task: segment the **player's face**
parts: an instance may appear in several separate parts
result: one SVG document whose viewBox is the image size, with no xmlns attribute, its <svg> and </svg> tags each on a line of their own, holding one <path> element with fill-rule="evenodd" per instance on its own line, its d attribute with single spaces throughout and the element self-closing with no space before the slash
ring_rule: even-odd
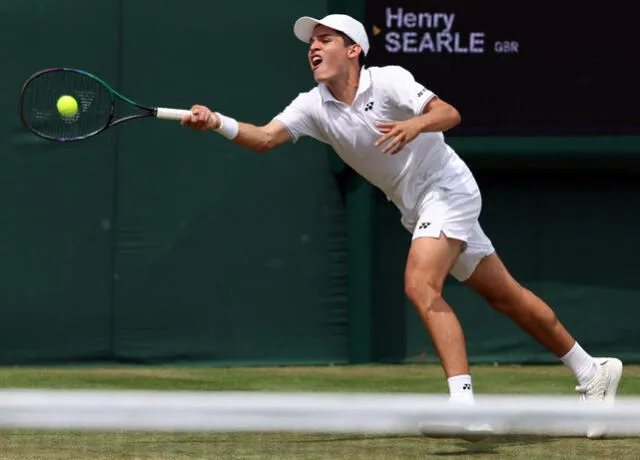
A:
<svg viewBox="0 0 640 460">
<path fill-rule="evenodd" d="M 342 74 L 344 70 L 349 64 L 349 47 L 345 46 L 343 38 L 334 30 L 323 25 L 319 25 L 315 27 L 313 35 L 310 41 L 310 45 L 308 57 L 315 80 L 319 83 L 329 81 Z"/>
</svg>

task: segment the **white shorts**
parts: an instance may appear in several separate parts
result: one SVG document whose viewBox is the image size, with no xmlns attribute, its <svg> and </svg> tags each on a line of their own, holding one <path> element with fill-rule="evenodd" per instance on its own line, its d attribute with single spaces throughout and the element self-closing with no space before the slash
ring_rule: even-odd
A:
<svg viewBox="0 0 640 460">
<path fill-rule="evenodd" d="M 441 233 L 450 238 L 460 240 L 464 243 L 459 258 L 450 270 L 450 274 L 459 281 L 463 281 L 469 278 L 481 260 L 495 251 L 490 239 L 485 235 L 478 221 L 482 205 L 481 195 L 474 177 L 470 176 L 467 180 L 452 187 L 436 184 L 427 191 L 420 204 L 417 220 L 411 221 L 403 217 L 402 222 L 406 229 L 413 234 L 412 239 L 427 237 L 439 238 Z"/>
</svg>

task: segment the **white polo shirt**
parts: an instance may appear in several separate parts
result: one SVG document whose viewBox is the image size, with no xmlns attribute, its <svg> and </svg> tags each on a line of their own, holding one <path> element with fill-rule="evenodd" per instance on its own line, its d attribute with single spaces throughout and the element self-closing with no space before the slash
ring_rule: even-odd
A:
<svg viewBox="0 0 640 460">
<path fill-rule="evenodd" d="M 283 111 L 274 118 L 288 129 L 294 142 L 302 136 L 310 136 L 333 147 L 336 153 L 354 170 L 385 193 L 389 199 L 395 203 L 405 218 L 413 220 L 419 213 L 420 200 L 429 188 L 441 178 L 449 183 L 466 181 L 471 175 L 465 164 L 445 142 L 442 132 L 422 133 L 395 155 L 382 152 L 384 146 L 375 147 L 374 143 L 383 135 L 374 124 L 379 122 L 402 121 L 422 114 L 423 108 L 435 95 L 416 81 L 410 72 L 399 66 L 362 68 L 357 94 L 351 106 L 335 99 L 325 84 L 320 84 L 308 92 L 299 94 Z"/>
</svg>

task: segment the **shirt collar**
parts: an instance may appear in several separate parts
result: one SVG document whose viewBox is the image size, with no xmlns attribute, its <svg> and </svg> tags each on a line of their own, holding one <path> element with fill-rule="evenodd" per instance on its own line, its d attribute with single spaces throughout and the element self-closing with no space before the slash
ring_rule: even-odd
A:
<svg viewBox="0 0 640 460">
<path fill-rule="evenodd" d="M 363 66 L 361 70 L 360 75 L 357 92 L 354 101 L 361 94 L 369 88 L 371 84 L 371 78 L 369 70 Z M 325 84 L 323 83 L 318 85 L 323 104 L 331 101 L 336 103 L 340 102 L 333 96 L 331 92 Z"/>
</svg>

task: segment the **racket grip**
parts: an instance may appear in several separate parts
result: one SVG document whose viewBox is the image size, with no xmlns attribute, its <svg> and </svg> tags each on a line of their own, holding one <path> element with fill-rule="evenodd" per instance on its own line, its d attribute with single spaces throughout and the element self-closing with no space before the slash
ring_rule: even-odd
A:
<svg viewBox="0 0 640 460">
<path fill-rule="evenodd" d="M 162 108 L 158 107 L 155 114 L 156 118 L 162 119 L 179 121 L 186 115 L 191 113 L 191 111 L 187 110 L 174 109 L 168 108 Z"/>
</svg>

